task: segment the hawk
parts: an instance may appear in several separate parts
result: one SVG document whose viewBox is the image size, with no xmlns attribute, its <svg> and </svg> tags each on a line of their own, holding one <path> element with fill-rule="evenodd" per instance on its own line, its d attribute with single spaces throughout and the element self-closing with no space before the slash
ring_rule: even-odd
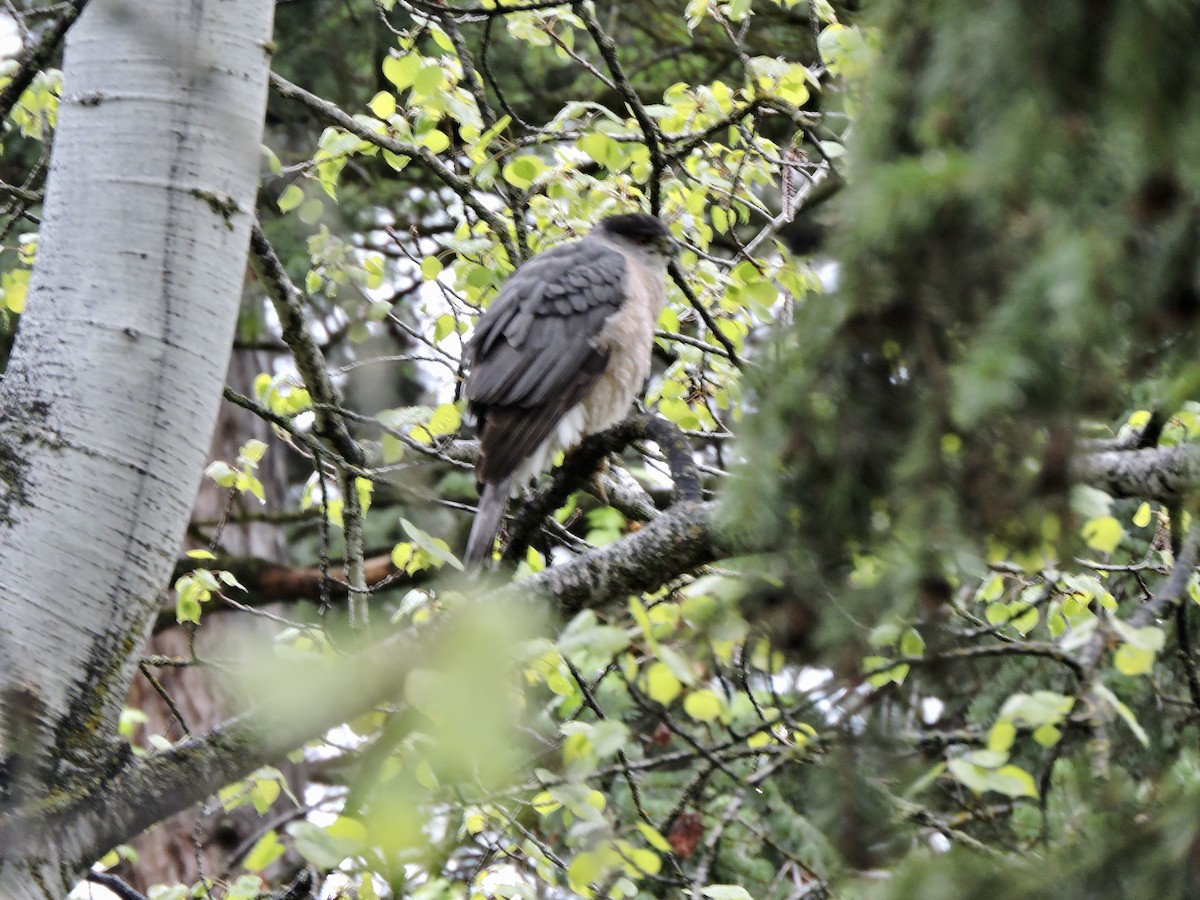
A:
<svg viewBox="0 0 1200 900">
<path fill-rule="evenodd" d="M 469 413 L 475 417 L 481 447 L 475 470 L 480 499 L 464 558 L 468 571 L 476 571 L 490 555 L 511 490 L 546 470 L 556 451 L 572 448 L 585 436 L 605 429 L 622 420 L 650 373 L 654 330 L 666 301 L 665 272 L 677 246 L 662 221 L 642 212 L 605 217 L 585 238 L 546 250 L 511 273 L 496 299 L 480 317 L 466 351 L 470 372 L 464 387 Z"/>
</svg>

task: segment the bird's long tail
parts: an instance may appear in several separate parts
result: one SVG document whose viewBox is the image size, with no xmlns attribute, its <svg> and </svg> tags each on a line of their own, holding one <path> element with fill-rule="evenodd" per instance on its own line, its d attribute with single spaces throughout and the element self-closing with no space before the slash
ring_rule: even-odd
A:
<svg viewBox="0 0 1200 900">
<path fill-rule="evenodd" d="M 507 502 L 509 492 L 514 476 L 510 475 L 499 482 L 485 484 L 482 489 L 478 505 L 477 513 L 468 540 L 464 556 L 464 563 L 467 573 L 472 576 L 477 575 L 484 563 L 490 558 L 495 538 L 499 530 Z"/>
</svg>

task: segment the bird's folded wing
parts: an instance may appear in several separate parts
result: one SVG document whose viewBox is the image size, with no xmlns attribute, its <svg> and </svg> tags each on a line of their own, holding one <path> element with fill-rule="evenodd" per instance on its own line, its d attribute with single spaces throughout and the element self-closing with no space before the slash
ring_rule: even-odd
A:
<svg viewBox="0 0 1200 900">
<path fill-rule="evenodd" d="M 498 297 L 480 319 L 468 350 L 471 370 L 463 392 L 480 424 L 481 458 L 477 471 L 479 481 L 490 484 L 510 475 L 550 435 L 567 411 L 583 400 L 605 370 L 609 354 L 595 346 L 594 340 L 625 299 L 626 260 L 622 254 L 597 240 L 586 240 L 546 251 L 510 275 Z"/>
</svg>

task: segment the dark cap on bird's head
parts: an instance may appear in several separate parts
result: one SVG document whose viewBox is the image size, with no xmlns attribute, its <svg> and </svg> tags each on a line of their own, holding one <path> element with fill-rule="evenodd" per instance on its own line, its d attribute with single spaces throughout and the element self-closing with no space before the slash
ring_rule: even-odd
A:
<svg viewBox="0 0 1200 900">
<path fill-rule="evenodd" d="M 676 249 L 675 242 L 664 223 L 656 216 L 641 212 L 620 214 L 604 218 L 596 226 L 599 231 L 618 237 L 624 238 L 640 245 L 657 244 L 666 252 L 674 253 Z"/>
</svg>

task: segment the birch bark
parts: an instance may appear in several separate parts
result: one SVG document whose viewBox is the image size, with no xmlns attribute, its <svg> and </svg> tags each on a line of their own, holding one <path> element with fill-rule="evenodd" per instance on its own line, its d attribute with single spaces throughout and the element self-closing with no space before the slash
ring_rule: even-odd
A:
<svg viewBox="0 0 1200 900">
<path fill-rule="evenodd" d="M 28 305 L 0 391 L 0 720 L 0 820 L 39 816 L 60 803 L 77 802 L 120 758 L 114 739 L 118 715 L 184 531 L 217 411 L 240 296 L 256 185 L 269 59 L 271 0 L 93 0 L 67 38 L 62 101 Z M 91 849 L 85 835 L 74 834 L 15 859 L 0 846 L 0 897 L 64 897 Z"/>
</svg>

